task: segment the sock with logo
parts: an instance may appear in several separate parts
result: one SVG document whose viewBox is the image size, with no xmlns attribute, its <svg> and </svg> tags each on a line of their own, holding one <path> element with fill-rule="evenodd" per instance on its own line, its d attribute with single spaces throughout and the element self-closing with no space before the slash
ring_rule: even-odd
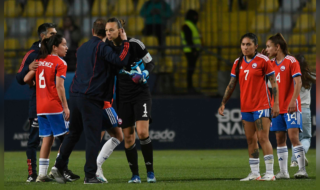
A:
<svg viewBox="0 0 320 190">
<path fill-rule="evenodd" d="M 288 150 L 287 146 L 282 146 L 284 147 L 277 147 L 277 152 L 278 160 L 281 173 L 282 172 L 287 173 L 288 171 Z"/>
<path fill-rule="evenodd" d="M 49 159 L 41 158 L 39 158 L 39 175 L 45 176 L 46 174 L 47 176 L 47 173 L 49 165 Z"/>
<path fill-rule="evenodd" d="M 265 155 L 264 157 L 266 168 L 266 174 L 270 174 L 274 175 L 273 164 L 274 166 L 274 157 L 271 153 L 270 155 Z"/>
<path fill-rule="evenodd" d="M 298 146 L 293 147 L 293 150 L 297 159 L 298 164 L 299 166 L 299 170 L 305 170 L 305 153 L 302 145 L 298 145 Z"/>
<path fill-rule="evenodd" d="M 120 142 L 117 138 L 111 137 L 103 146 L 97 158 L 97 166 L 99 167 L 103 166 L 102 165 L 105 161 L 112 153 L 115 148 L 120 144 Z"/>
<path fill-rule="evenodd" d="M 133 144 L 129 149 L 125 148 L 125 151 L 128 163 L 130 168 L 133 175 L 138 175 L 139 177 L 138 166 L 138 156 L 136 146 L 136 144 Z"/>
<path fill-rule="evenodd" d="M 145 139 L 140 139 L 141 150 L 144 158 L 145 163 L 147 170 L 147 172 L 154 172 L 153 169 L 153 147 L 151 139 L 148 137 Z"/>
<path fill-rule="evenodd" d="M 259 158 L 249 158 L 249 162 L 251 170 L 252 173 L 255 174 L 260 175 L 259 164 L 260 161 Z"/>
</svg>

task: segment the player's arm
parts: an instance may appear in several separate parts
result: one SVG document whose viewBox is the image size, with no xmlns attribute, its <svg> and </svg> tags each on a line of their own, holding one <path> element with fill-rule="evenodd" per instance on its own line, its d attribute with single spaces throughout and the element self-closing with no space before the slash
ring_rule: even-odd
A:
<svg viewBox="0 0 320 190">
<path fill-rule="evenodd" d="M 123 41 L 122 40 L 121 50 L 119 54 L 115 53 L 110 46 L 109 46 L 104 43 L 101 44 L 99 50 L 100 48 L 100 56 L 104 58 L 108 63 L 111 63 L 117 66 L 121 66 L 119 67 L 125 66 L 128 64 L 129 56 L 129 49 L 130 45 L 128 41 L 127 42 L 127 37 L 125 31 L 122 29 L 118 29 L 122 31 L 120 31 L 120 36 Z"/>
<path fill-rule="evenodd" d="M 279 108 L 279 92 L 277 83 L 276 78 L 274 73 L 268 76 L 271 86 L 272 90 L 272 94 L 274 98 L 274 103 L 273 107 L 271 111 L 271 113 L 273 117 L 274 118 L 278 116 L 279 114 L 280 109 Z"/>
<path fill-rule="evenodd" d="M 36 71 L 32 70 L 30 71 L 25 75 L 24 79 L 24 83 L 28 84 L 30 87 L 34 86 L 35 84 L 34 79 Z"/>
<path fill-rule="evenodd" d="M 64 82 L 65 81 L 64 78 L 57 76 L 56 77 L 56 87 L 59 98 L 61 100 L 63 108 L 65 115 L 65 120 L 67 121 L 69 120 L 70 112 L 68 106 L 66 97 L 65 93 Z"/>
<path fill-rule="evenodd" d="M 24 82 L 24 78 L 28 73 L 29 71 L 34 70 L 34 71 L 36 70 L 38 66 L 38 62 L 34 60 L 36 57 L 36 53 L 26 54 L 22 62 L 19 70 L 17 74 L 16 75 L 16 79 L 19 84 L 22 85 L 27 84 Z"/>
<path fill-rule="evenodd" d="M 294 92 L 288 107 L 288 113 L 290 113 L 294 112 L 297 106 L 296 104 L 296 100 L 298 97 L 299 96 L 302 85 L 302 83 L 301 76 L 297 76 L 293 78 L 294 80 L 295 85 L 294 86 Z"/>
<path fill-rule="evenodd" d="M 236 86 L 238 80 L 237 77 L 231 77 L 230 81 L 226 89 L 225 94 L 224 93 L 223 99 L 219 108 L 219 110 L 218 110 L 220 115 L 224 116 L 223 112 L 224 110 L 225 105 L 230 98 Z"/>
</svg>

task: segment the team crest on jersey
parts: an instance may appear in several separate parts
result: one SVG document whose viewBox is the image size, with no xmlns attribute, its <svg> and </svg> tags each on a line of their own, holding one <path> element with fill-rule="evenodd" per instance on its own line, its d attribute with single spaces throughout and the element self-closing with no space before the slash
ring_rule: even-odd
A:
<svg viewBox="0 0 320 190">
<path fill-rule="evenodd" d="M 119 125 L 123 124 L 122 123 L 122 119 L 120 117 L 118 120 Z"/>
<path fill-rule="evenodd" d="M 257 67 L 257 63 L 253 63 L 252 66 L 252 68 L 256 68 Z"/>
<path fill-rule="evenodd" d="M 285 66 L 281 66 L 280 70 L 283 71 L 285 70 Z"/>
</svg>

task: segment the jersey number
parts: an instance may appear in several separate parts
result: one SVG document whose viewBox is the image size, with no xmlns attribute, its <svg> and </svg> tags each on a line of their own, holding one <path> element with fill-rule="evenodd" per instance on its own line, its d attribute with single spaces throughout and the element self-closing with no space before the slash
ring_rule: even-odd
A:
<svg viewBox="0 0 320 190">
<path fill-rule="evenodd" d="M 293 112 L 290 117 L 290 115 L 289 113 L 287 113 L 288 121 L 291 121 L 291 119 L 297 120 L 297 117 L 296 117 L 296 112 Z M 290 118 L 291 117 L 291 118 Z"/>
<path fill-rule="evenodd" d="M 261 111 L 257 111 L 260 113 L 259 117 L 260 119 L 262 115 L 264 110 L 259 110 Z"/>
<path fill-rule="evenodd" d="M 280 84 L 280 72 L 279 72 L 276 78 L 276 82 L 277 80 Z"/>
<path fill-rule="evenodd" d="M 143 104 L 144 110 L 143 114 L 144 113 L 142 117 L 149 117 L 147 115 L 148 111 L 147 113 L 147 107 L 146 102 L 145 104 Z"/>
<path fill-rule="evenodd" d="M 44 71 L 43 69 L 39 76 L 39 87 L 41 88 L 45 88 L 46 86 L 44 75 Z"/>
<path fill-rule="evenodd" d="M 249 70 L 244 70 L 245 74 L 246 72 L 245 80 L 247 80 L 247 77 L 249 73 Z"/>
</svg>

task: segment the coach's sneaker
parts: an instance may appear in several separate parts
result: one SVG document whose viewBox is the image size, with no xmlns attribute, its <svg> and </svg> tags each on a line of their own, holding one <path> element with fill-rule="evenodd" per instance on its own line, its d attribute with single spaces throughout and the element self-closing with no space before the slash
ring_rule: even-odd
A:
<svg viewBox="0 0 320 190">
<path fill-rule="evenodd" d="M 298 179 L 303 178 L 308 178 L 308 174 L 307 174 L 306 170 L 299 170 L 295 175 L 294 173 L 294 177 Z"/>
<path fill-rule="evenodd" d="M 65 178 L 62 171 L 58 171 L 60 170 L 54 166 L 55 167 L 52 167 L 51 171 L 53 176 L 56 181 L 57 182 L 63 184 L 65 184 L 67 180 Z"/>
<path fill-rule="evenodd" d="M 52 179 L 47 176 L 49 175 L 41 175 L 41 174 L 37 177 L 36 182 L 49 182 L 54 181 Z"/>
<path fill-rule="evenodd" d="M 107 179 L 104 177 L 102 168 L 98 166 L 98 168 L 96 174 L 97 179 L 104 183 L 108 183 Z"/>
<path fill-rule="evenodd" d="M 28 177 L 26 181 L 27 182 L 36 182 L 37 176 L 38 178 L 37 174 L 30 174 L 32 175 L 28 175 Z"/>
<path fill-rule="evenodd" d="M 67 181 L 72 182 L 77 180 L 80 179 L 80 176 L 79 176 L 75 174 L 70 170 L 66 170 L 64 172 L 63 171 L 64 177 Z"/>
<path fill-rule="evenodd" d="M 128 181 L 128 183 L 141 183 L 141 180 L 139 176 L 137 175 L 133 175 L 131 179 L 131 180 Z"/>
<path fill-rule="evenodd" d="M 261 178 L 257 180 L 262 181 L 275 181 L 276 179 L 275 175 L 273 174 L 266 174 Z"/>
<path fill-rule="evenodd" d="M 290 177 L 288 172 L 285 172 L 281 171 L 277 174 L 276 174 L 275 178 L 276 176 L 276 179 L 289 179 Z"/>
<path fill-rule="evenodd" d="M 290 167 L 298 167 L 298 162 L 296 161 L 292 161 L 290 165 Z"/>
<path fill-rule="evenodd" d="M 147 182 L 150 183 L 155 183 L 156 181 L 156 179 L 154 175 L 154 172 L 148 172 L 147 175 Z"/>
<path fill-rule="evenodd" d="M 92 178 L 89 178 L 85 177 L 84 182 L 84 184 L 99 184 L 103 183 L 99 180 L 98 180 L 96 176 Z"/>
<path fill-rule="evenodd" d="M 249 173 L 251 174 L 247 175 L 249 176 L 240 180 L 241 181 L 246 181 L 259 180 L 261 178 L 260 174 Z"/>
</svg>

